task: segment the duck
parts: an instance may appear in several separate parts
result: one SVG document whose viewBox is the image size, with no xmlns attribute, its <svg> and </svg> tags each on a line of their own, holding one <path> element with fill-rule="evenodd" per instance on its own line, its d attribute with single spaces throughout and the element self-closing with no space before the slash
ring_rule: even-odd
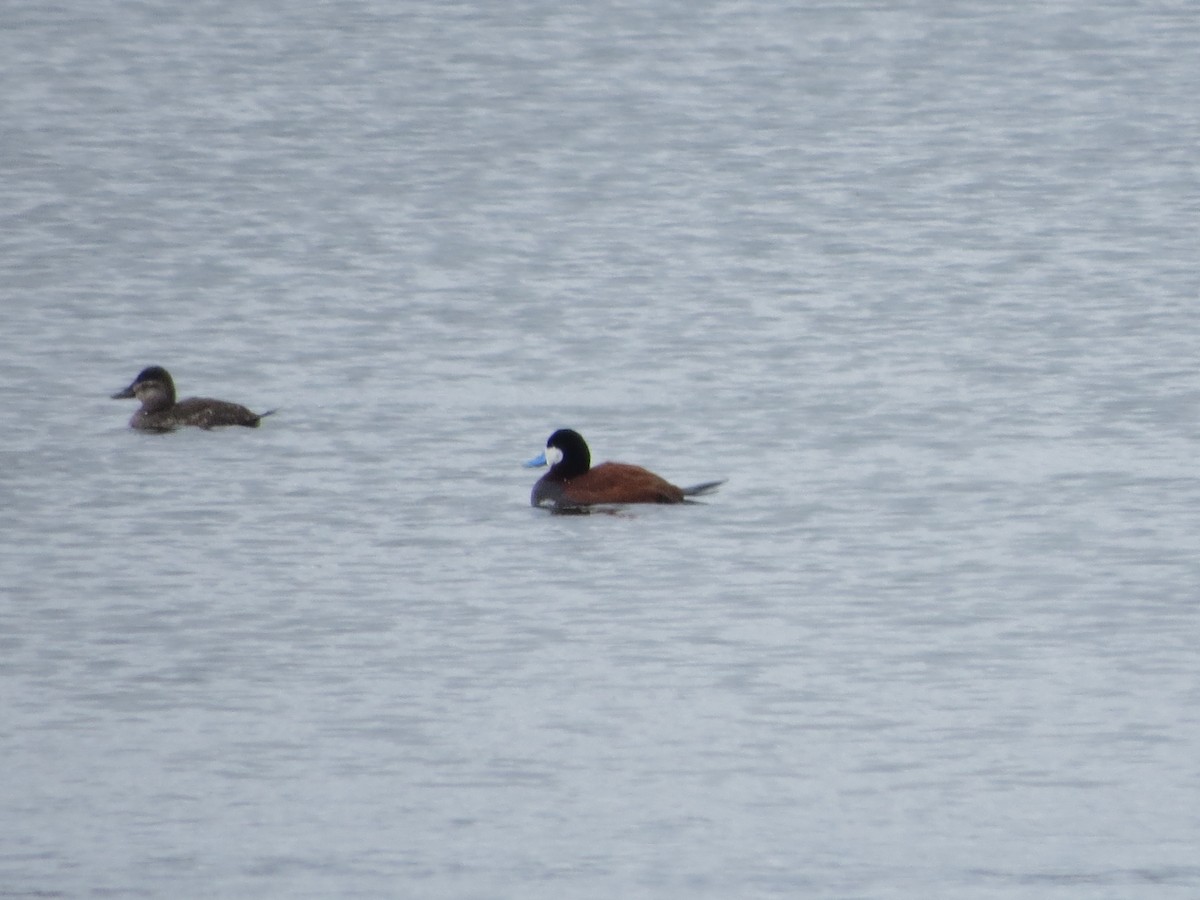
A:
<svg viewBox="0 0 1200 900">
<path fill-rule="evenodd" d="M 573 429 L 558 429 L 550 435 L 542 452 L 523 464 L 529 468 L 549 466 L 549 471 L 536 482 L 531 492 L 531 506 L 547 507 L 555 511 L 583 511 L 593 506 L 649 503 L 660 504 L 678 504 L 713 491 L 725 481 L 717 480 L 681 488 L 641 466 L 618 462 L 605 462 L 592 467 L 590 449 L 582 436 Z"/>
<path fill-rule="evenodd" d="M 130 428 L 150 432 L 168 432 L 182 426 L 196 426 L 205 430 L 225 426 L 258 427 L 262 418 L 272 414 L 275 410 L 258 414 L 239 404 L 226 401 L 197 397 L 177 401 L 174 381 L 166 369 L 156 364 L 143 369 L 128 387 L 112 395 L 112 399 L 135 398 L 142 403 L 129 422 Z"/>
</svg>

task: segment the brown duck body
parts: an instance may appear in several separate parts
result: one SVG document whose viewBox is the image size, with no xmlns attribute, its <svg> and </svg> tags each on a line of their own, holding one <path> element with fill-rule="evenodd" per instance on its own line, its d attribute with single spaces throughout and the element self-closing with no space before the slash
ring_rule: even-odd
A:
<svg viewBox="0 0 1200 900">
<path fill-rule="evenodd" d="M 141 407 L 130 420 L 130 426 L 135 429 L 154 432 L 167 432 L 179 427 L 193 426 L 205 429 L 228 426 L 258 427 L 262 417 L 272 413 L 257 414 L 240 404 L 207 398 L 188 398 L 177 402 L 174 383 L 168 372 L 160 366 L 152 366 L 143 370 L 127 388 L 113 395 L 113 399 L 136 398 L 141 402 Z"/>
<path fill-rule="evenodd" d="M 552 434 L 543 453 L 525 465 L 530 467 L 550 464 L 551 468 L 534 486 L 531 496 L 531 506 L 548 506 L 558 510 L 568 510 L 608 504 L 674 504 L 686 502 L 687 498 L 710 492 L 723 482 L 717 480 L 682 489 L 641 466 L 617 462 L 605 462 L 594 467 L 590 466 L 590 451 L 582 437 L 572 430 L 564 429 Z"/>
<path fill-rule="evenodd" d="M 262 416 L 237 403 L 206 398 L 187 398 L 172 405 L 148 409 L 144 406 L 135 413 L 130 422 L 131 427 L 142 430 L 165 431 L 178 427 L 193 426 L 205 429 L 234 425 L 248 427 L 259 427 Z"/>
<path fill-rule="evenodd" d="M 543 501 L 553 498 L 556 505 L 586 506 L 604 504 L 655 503 L 679 503 L 684 501 L 685 495 L 682 489 L 640 466 L 617 462 L 604 462 L 577 476 L 560 480 L 547 473 L 535 487 L 542 487 Z M 541 505 L 535 496 L 533 506 Z"/>
</svg>

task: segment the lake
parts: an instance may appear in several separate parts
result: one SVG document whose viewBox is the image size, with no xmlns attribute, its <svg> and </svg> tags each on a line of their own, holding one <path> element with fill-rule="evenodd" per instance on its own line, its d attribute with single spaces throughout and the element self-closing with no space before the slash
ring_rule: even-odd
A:
<svg viewBox="0 0 1200 900">
<path fill-rule="evenodd" d="M 0 894 L 6 897 L 843 898 L 1195 897 L 1200 890 L 1200 529 L 1197 218 L 1200 211 L 1200 18 L 1190 2 L 955 3 L 517 2 L 11 2 L 0 11 L 4 136 L 0 149 L 0 415 Z M 596 458 L 641 463 L 678 484 L 729 479 L 701 503 L 561 517 L 528 506 L 535 473 L 521 467 L 559 426 L 580 430 Z M 144 435 L 126 427 L 136 404 L 108 399 L 151 363 L 169 368 L 183 396 L 213 396 L 276 412 L 259 428 Z"/>
</svg>

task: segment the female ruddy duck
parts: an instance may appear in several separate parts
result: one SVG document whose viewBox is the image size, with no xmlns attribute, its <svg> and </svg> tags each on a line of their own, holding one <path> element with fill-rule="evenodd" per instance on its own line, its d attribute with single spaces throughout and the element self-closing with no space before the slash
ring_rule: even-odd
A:
<svg viewBox="0 0 1200 900">
<path fill-rule="evenodd" d="M 547 506 L 559 511 L 578 510 L 595 505 L 647 503 L 670 504 L 687 502 L 686 498 L 709 493 L 722 484 L 723 480 L 704 483 L 685 488 L 678 487 L 640 466 L 608 461 L 592 468 L 589 448 L 581 435 L 569 428 L 555 431 L 548 439 L 545 450 L 537 457 L 523 464 L 528 468 L 550 465 L 549 471 L 534 485 L 530 504 L 536 507 Z"/>
<path fill-rule="evenodd" d="M 136 429 L 155 432 L 169 432 L 180 426 L 195 426 L 205 429 L 234 425 L 257 428 L 262 417 L 272 414 L 274 410 L 259 415 L 238 404 L 206 398 L 188 398 L 176 403 L 176 390 L 170 374 L 161 366 L 151 366 L 141 371 L 129 387 L 112 395 L 113 399 L 136 398 L 143 404 L 130 421 L 130 426 Z"/>
</svg>

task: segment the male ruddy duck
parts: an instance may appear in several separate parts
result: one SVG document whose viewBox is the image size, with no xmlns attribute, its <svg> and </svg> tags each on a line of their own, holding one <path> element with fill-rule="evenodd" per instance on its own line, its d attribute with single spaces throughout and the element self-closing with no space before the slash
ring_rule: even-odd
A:
<svg viewBox="0 0 1200 900">
<path fill-rule="evenodd" d="M 685 488 L 678 487 L 640 466 L 616 462 L 604 462 L 592 468 L 589 448 L 580 434 L 569 428 L 555 431 L 548 439 L 545 450 L 539 456 L 524 463 L 526 467 L 550 466 L 549 471 L 534 485 L 530 503 L 535 507 L 548 506 L 559 511 L 581 510 L 594 505 L 647 503 L 670 504 L 687 502 L 687 498 L 708 493 L 716 489 L 724 480 L 708 482 Z"/>
<path fill-rule="evenodd" d="M 176 403 L 176 390 L 170 374 L 161 366 L 151 366 L 141 371 L 129 387 L 112 395 L 113 399 L 136 398 L 143 404 L 130 420 L 130 426 L 136 429 L 155 432 L 167 432 L 181 426 L 195 426 L 205 429 L 234 425 L 257 428 L 262 417 L 272 414 L 274 410 L 259 415 L 238 404 L 206 398 L 188 398 Z"/>
</svg>

